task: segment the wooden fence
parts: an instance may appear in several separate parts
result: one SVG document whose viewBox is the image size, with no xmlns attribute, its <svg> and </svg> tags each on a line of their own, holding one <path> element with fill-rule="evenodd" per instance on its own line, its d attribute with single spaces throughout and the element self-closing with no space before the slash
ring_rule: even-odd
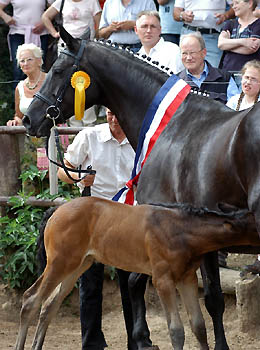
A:
<svg viewBox="0 0 260 350">
<path fill-rule="evenodd" d="M 20 161 L 21 163 L 21 143 L 23 139 L 21 141 L 21 135 L 25 135 L 26 131 L 25 127 L 21 126 L 14 126 L 10 127 L 6 126 L 0 126 L 0 193 L 0 206 L 6 206 L 11 196 L 15 196 L 20 188 L 19 176 L 21 172 Z M 57 194 L 58 192 L 57 166 L 50 162 L 49 163 L 50 194 Z M 45 207 L 59 205 L 64 202 L 64 198 L 58 198 L 52 201 L 48 200 L 39 200 L 34 197 L 30 197 L 27 202 L 33 205 Z M 60 135 L 76 135 L 83 127 L 74 128 L 72 127 L 57 127 L 58 131 Z M 52 130 L 49 142 L 49 155 L 52 160 L 57 160 L 56 148 L 53 131 Z"/>
</svg>

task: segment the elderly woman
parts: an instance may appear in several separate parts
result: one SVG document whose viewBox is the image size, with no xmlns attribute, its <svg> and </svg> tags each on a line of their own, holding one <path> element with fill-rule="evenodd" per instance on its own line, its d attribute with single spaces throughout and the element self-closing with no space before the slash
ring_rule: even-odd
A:
<svg viewBox="0 0 260 350">
<path fill-rule="evenodd" d="M 35 0 L 31 1 L 25 0 L 0 0 L 0 16 L 9 27 L 8 40 L 10 52 L 10 56 L 13 64 L 13 77 L 16 82 L 14 84 L 14 89 L 18 80 L 25 79 L 16 61 L 16 54 L 18 46 L 27 43 L 33 43 L 38 46 L 43 50 L 43 60 L 47 52 L 48 44 L 48 33 L 42 22 L 41 17 L 47 5 L 51 4 L 54 0 Z M 11 17 L 4 9 L 10 4 L 12 5 L 13 13 Z"/>
<path fill-rule="evenodd" d="M 22 125 L 22 119 L 28 107 L 32 100 L 35 93 L 38 92 L 44 82 L 46 73 L 41 71 L 42 61 L 42 51 L 37 45 L 30 43 L 32 44 L 25 44 L 18 46 L 16 57 L 18 64 L 27 78 L 19 82 L 15 90 L 15 114 L 14 119 L 7 122 L 7 126 L 17 126 Z"/>
<path fill-rule="evenodd" d="M 257 6 L 257 0 L 233 0 L 233 7 L 237 19 L 227 21 L 224 26 L 222 31 L 219 36 L 218 43 L 218 47 L 225 52 L 224 53 L 222 68 L 227 70 L 236 72 L 240 71 L 245 63 L 250 60 L 256 59 L 260 60 L 260 19 L 257 19 L 253 12 Z"/>
</svg>

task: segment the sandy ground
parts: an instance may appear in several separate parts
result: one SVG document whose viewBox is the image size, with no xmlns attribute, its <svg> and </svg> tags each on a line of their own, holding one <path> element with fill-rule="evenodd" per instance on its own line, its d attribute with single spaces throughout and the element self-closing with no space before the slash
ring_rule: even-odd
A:
<svg viewBox="0 0 260 350">
<path fill-rule="evenodd" d="M 81 350 L 81 343 L 78 300 L 78 291 L 75 289 L 72 295 L 65 301 L 58 314 L 49 327 L 46 337 L 43 349 L 54 350 Z M 116 282 L 106 279 L 104 287 L 103 324 L 103 328 L 108 345 L 108 349 L 119 350 L 126 350 L 126 339 L 119 292 Z M 0 349 L 5 350 L 12 349 L 14 346 L 18 328 L 19 313 L 21 302 L 21 297 L 8 290 L 2 285 L 0 285 Z M 237 317 L 235 296 L 225 296 L 226 306 L 224 321 L 227 339 L 230 349 L 235 350 L 260 350 L 260 323 L 258 329 L 251 329 L 250 334 L 241 333 L 239 329 L 239 322 Z M 168 350 L 172 349 L 168 334 L 166 322 L 156 292 L 150 284 L 148 290 L 146 297 L 147 305 L 147 319 L 151 332 L 151 336 L 153 343 L 158 345 L 161 350 Z M 199 349 L 197 342 L 190 330 L 188 320 L 181 304 L 179 302 L 180 313 L 185 326 L 185 331 L 186 337 L 184 350 L 194 350 Z M 214 349 L 214 338 L 211 320 L 206 311 L 204 305 L 203 296 L 200 301 L 206 324 L 210 349 Z M 25 349 L 30 349 L 33 335 L 35 328 L 35 324 L 30 328 Z"/>
</svg>

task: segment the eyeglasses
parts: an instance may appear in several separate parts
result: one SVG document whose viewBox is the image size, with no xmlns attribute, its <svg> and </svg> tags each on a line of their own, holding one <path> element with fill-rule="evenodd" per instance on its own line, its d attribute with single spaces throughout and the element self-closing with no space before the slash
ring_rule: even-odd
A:
<svg viewBox="0 0 260 350">
<path fill-rule="evenodd" d="M 184 52 L 181 53 L 181 54 L 183 58 L 187 58 L 189 56 L 194 57 L 204 49 L 202 49 L 198 51 Z"/>
<path fill-rule="evenodd" d="M 258 84 L 260 83 L 256 78 L 247 76 L 242 76 L 242 81 L 246 83 L 248 83 L 248 82 L 252 84 Z"/>
<path fill-rule="evenodd" d="M 19 60 L 19 64 L 22 65 L 27 63 L 31 63 L 36 59 L 34 58 L 26 58 L 28 59 L 23 59 Z"/>
</svg>

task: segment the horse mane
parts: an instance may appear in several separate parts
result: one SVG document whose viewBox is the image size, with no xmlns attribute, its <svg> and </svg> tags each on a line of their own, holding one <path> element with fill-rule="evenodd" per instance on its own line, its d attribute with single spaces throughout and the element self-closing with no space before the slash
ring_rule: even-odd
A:
<svg viewBox="0 0 260 350">
<path fill-rule="evenodd" d="M 200 217 L 202 217 L 206 215 L 211 215 L 216 217 L 220 217 L 230 219 L 236 219 L 238 220 L 243 218 L 247 216 L 250 212 L 248 209 L 235 209 L 229 212 L 220 211 L 208 209 L 207 207 L 198 207 L 200 208 L 195 207 L 188 203 L 149 203 L 149 205 L 158 206 L 170 209 L 179 209 L 188 214 Z"/>
<path fill-rule="evenodd" d="M 138 59 L 144 66 L 149 67 L 153 67 L 153 69 L 161 72 L 170 76 L 174 74 L 170 69 L 171 68 L 167 67 L 160 65 L 158 61 L 153 61 L 150 57 L 146 55 L 142 55 L 138 53 L 134 53 L 130 48 L 123 48 L 120 44 L 116 43 L 112 43 L 111 40 L 99 39 L 94 39 L 94 42 L 108 47 L 112 49 L 120 51 L 126 53 L 126 54 Z M 201 95 L 199 96 L 209 97 L 209 93 L 205 91 L 201 91 L 200 89 L 195 87 L 191 87 L 190 94 Z"/>
</svg>

